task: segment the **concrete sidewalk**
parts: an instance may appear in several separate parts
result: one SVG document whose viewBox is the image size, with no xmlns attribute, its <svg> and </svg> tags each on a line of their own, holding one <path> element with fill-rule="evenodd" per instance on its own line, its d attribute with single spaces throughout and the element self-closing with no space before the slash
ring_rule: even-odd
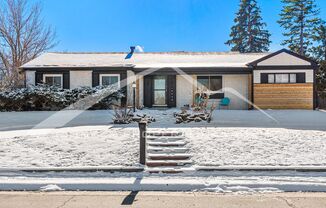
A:
<svg viewBox="0 0 326 208">
<path fill-rule="evenodd" d="M 98 208 L 105 207 L 124 207 L 159 208 L 163 207 L 180 208 L 188 208 L 199 207 L 204 208 L 221 207 L 233 208 L 237 207 L 248 208 L 256 208 L 260 207 L 265 208 L 320 208 L 326 207 L 326 193 L 296 193 L 250 194 L 246 195 L 232 194 L 222 194 L 195 192 L 196 193 L 171 192 L 110 192 L 55 192 L 47 193 L 25 192 L 0 192 L 0 208 L 57 208 L 73 208 L 94 207 Z"/>
<path fill-rule="evenodd" d="M 184 125 L 181 124 L 176 126 L 174 122 L 173 111 L 174 113 L 180 110 L 171 108 L 167 111 L 149 110 L 139 111 L 139 113 L 146 113 L 152 115 L 157 121 L 150 124 L 151 127 L 162 127 L 163 123 L 165 128 L 169 127 L 173 128 L 186 127 L 205 127 L 209 126 L 224 127 L 246 127 L 269 128 L 283 128 L 309 130 L 319 130 L 326 131 L 326 111 L 295 110 L 266 110 L 265 112 L 278 121 L 278 123 L 272 122 L 271 119 L 259 111 L 235 110 L 220 110 L 216 111 L 212 122 L 209 124 L 205 122 L 199 123 L 188 123 Z M 0 131 L 10 131 L 17 130 L 30 129 L 59 111 L 28 111 L 26 112 L 0 112 Z M 85 111 L 65 111 L 59 117 L 60 120 L 64 120 L 77 113 L 81 113 L 69 122 L 61 127 L 87 126 L 102 125 L 110 125 L 111 123 L 114 112 L 107 110 L 98 110 L 94 111 L 89 110 Z M 135 123 L 126 126 L 138 127 Z M 164 121 L 173 119 L 169 122 L 164 122 Z"/>
</svg>

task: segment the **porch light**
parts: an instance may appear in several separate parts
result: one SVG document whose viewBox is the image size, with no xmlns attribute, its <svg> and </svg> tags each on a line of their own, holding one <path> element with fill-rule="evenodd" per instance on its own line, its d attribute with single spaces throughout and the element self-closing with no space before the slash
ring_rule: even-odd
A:
<svg viewBox="0 0 326 208">
<path fill-rule="evenodd" d="M 136 103 L 135 92 L 136 87 L 136 83 L 134 82 L 132 83 L 133 93 L 133 112 L 137 111 L 136 110 L 136 105 L 135 107 Z"/>
</svg>

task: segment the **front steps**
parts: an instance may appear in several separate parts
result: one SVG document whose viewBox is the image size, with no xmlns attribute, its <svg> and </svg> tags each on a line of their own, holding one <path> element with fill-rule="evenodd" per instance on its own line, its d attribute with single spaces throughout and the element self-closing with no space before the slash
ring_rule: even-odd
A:
<svg viewBox="0 0 326 208">
<path fill-rule="evenodd" d="M 186 143 L 184 140 L 184 135 L 180 132 L 148 132 L 146 137 L 147 145 L 146 171 L 153 173 L 181 173 L 195 170 L 190 166 L 192 165 L 191 156 L 188 152 L 188 148 L 185 147 Z"/>
</svg>

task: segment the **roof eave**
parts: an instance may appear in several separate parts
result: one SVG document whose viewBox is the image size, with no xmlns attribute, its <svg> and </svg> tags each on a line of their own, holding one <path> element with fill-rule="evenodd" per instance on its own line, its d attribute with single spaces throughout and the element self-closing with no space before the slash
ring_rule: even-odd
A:
<svg viewBox="0 0 326 208">
<path fill-rule="evenodd" d="M 285 53 L 289 54 L 296 57 L 304 60 L 308 62 L 314 67 L 314 66 L 318 66 L 318 63 L 312 59 L 301 55 L 287 49 L 284 48 L 275 52 L 265 56 L 261 58 L 247 64 L 249 66 L 253 66 L 251 67 L 257 66 L 257 64 L 272 57 L 284 52 Z"/>
</svg>

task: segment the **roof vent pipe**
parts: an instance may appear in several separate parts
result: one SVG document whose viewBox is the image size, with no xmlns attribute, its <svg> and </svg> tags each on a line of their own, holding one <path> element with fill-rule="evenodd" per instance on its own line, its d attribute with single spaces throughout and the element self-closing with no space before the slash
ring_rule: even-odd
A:
<svg viewBox="0 0 326 208">
<path fill-rule="evenodd" d="M 132 56 L 134 52 L 136 47 L 134 46 L 130 46 L 130 52 L 126 55 L 125 59 L 130 59 Z"/>
</svg>

